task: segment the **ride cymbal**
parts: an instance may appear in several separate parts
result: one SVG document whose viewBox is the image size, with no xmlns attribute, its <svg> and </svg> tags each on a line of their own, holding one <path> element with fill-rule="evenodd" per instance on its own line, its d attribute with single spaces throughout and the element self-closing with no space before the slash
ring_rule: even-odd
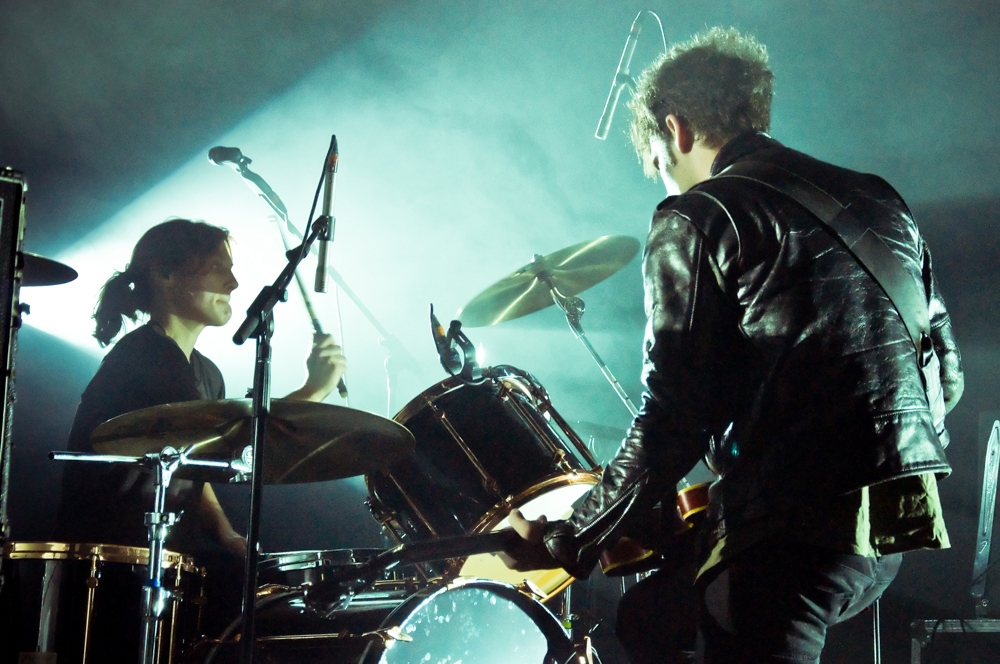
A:
<svg viewBox="0 0 1000 664">
<path fill-rule="evenodd" d="M 456 314 L 465 327 L 483 327 L 515 319 L 545 308 L 555 303 L 549 289 L 554 287 L 563 296 L 570 297 L 578 294 L 611 276 L 631 261 L 640 248 L 640 241 L 628 236 L 604 236 L 593 240 L 579 243 L 544 256 L 538 255 L 528 264 L 480 292 Z"/>
<path fill-rule="evenodd" d="M 291 484 L 339 479 L 368 473 L 383 468 L 410 453 L 414 446 L 414 438 L 406 428 L 391 420 L 363 411 L 327 404 L 274 398 L 271 402 L 267 423 L 263 481 L 267 484 Z M 144 409 L 116 417 L 98 426 L 90 438 L 98 453 L 137 456 L 158 452 L 168 445 L 179 450 L 190 448 L 189 455 L 195 458 L 229 460 L 239 455 L 250 442 L 251 426 L 251 400 L 244 399 L 173 403 Z"/>
</svg>

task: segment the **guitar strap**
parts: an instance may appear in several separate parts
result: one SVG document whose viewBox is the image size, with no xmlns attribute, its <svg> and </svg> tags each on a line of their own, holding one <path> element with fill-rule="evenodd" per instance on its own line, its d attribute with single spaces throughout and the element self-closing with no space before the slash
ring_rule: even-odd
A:
<svg viewBox="0 0 1000 664">
<path fill-rule="evenodd" d="M 880 236 L 858 219 L 849 208 L 842 205 L 828 193 L 809 181 L 785 169 L 766 162 L 752 161 L 739 161 L 712 178 L 739 178 L 763 184 L 794 199 L 819 219 L 844 246 L 884 291 L 903 320 L 922 365 L 922 355 L 928 352 L 930 327 L 928 305 L 922 284 L 918 286 L 901 262 Z"/>
</svg>

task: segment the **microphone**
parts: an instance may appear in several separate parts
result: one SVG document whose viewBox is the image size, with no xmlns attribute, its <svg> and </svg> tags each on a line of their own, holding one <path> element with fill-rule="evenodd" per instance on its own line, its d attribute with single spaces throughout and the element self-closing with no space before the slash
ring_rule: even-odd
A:
<svg viewBox="0 0 1000 664">
<path fill-rule="evenodd" d="M 233 147 L 216 146 L 210 149 L 208 154 L 208 158 L 213 164 L 220 165 L 229 164 L 237 167 L 250 164 L 251 160 L 243 156 L 239 148 Z"/>
<path fill-rule="evenodd" d="M 326 218 L 326 225 L 324 231 L 318 238 L 317 268 L 314 283 L 314 291 L 318 293 L 325 293 L 327 289 L 326 283 L 329 245 L 332 235 L 333 218 L 331 216 L 331 210 L 335 193 L 336 180 L 339 158 L 339 151 L 336 136 L 333 134 L 325 168 L 325 173 L 322 216 Z"/>
<path fill-rule="evenodd" d="M 595 133 L 595 137 L 600 140 L 605 140 L 609 132 L 613 116 L 623 90 L 628 85 L 635 83 L 629 74 L 629 68 L 641 29 L 640 19 L 644 11 L 640 11 L 632 23 L 629 34 L 614 76 L 605 106 L 599 121 L 598 127 Z"/>
<path fill-rule="evenodd" d="M 462 363 L 460 354 L 452 345 L 453 342 L 450 333 L 446 334 L 444 329 L 440 322 L 434 314 L 433 303 L 430 306 L 430 319 L 432 334 L 442 366 L 450 375 L 455 375 L 462 369 Z"/>
</svg>

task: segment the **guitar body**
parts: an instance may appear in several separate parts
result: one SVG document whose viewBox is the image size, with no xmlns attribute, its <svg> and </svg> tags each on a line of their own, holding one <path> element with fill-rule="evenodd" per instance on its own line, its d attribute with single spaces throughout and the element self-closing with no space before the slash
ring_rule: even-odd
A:
<svg viewBox="0 0 1000 664">
<path fill-rule="evenodd" d="M 612 547 L 601 553 L 600 560 L 602 570 L 606 576 L 625 576 L 644 572 L 659 567 L 663 561 L 664 556 L 653 550 L 646 548 L 633 538 L 623 537 Z M 687 487 L 677 493 L 676 508 L 682 524 L 670 539 L 672 543 L 682 547 L 690 544 L 688 534 L 702 518 L 703 512 L 707 509 L 709 501 L 708 489 L 711 483 L 703 483 Z"/>
</svg>

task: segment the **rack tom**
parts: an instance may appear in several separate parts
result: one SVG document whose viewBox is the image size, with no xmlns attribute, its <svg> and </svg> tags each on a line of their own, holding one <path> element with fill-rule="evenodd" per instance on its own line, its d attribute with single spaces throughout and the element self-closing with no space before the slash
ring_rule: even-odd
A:
<svg viewBox="0 0 1000 664">
<path fill-rule="evenodd" d="M 530 520 L 545 515 L 550 521 L 570 516 L 575 502 L 600 480 L 600 468 L 582 440 L 552 406 L 544 388 L 528 374 L 512 369 L 508 375 L 472 385 L 453 377 L 431 387 L 408 404 L 393 418 L 412 432 L 417 443 L 411 456 L 367 476 L 372 514 L 400 541 L 418 541 L 497 530 L 509 526 L 507 515 L 516 507 Z M 545 600 L 561 590 L 573 580 L 563 569 L 520 572 L 507 569 L 496 555 L 482 554 L 452 562 L 443 575 L 491 579 L 528 587 Z"/>
</svg>

